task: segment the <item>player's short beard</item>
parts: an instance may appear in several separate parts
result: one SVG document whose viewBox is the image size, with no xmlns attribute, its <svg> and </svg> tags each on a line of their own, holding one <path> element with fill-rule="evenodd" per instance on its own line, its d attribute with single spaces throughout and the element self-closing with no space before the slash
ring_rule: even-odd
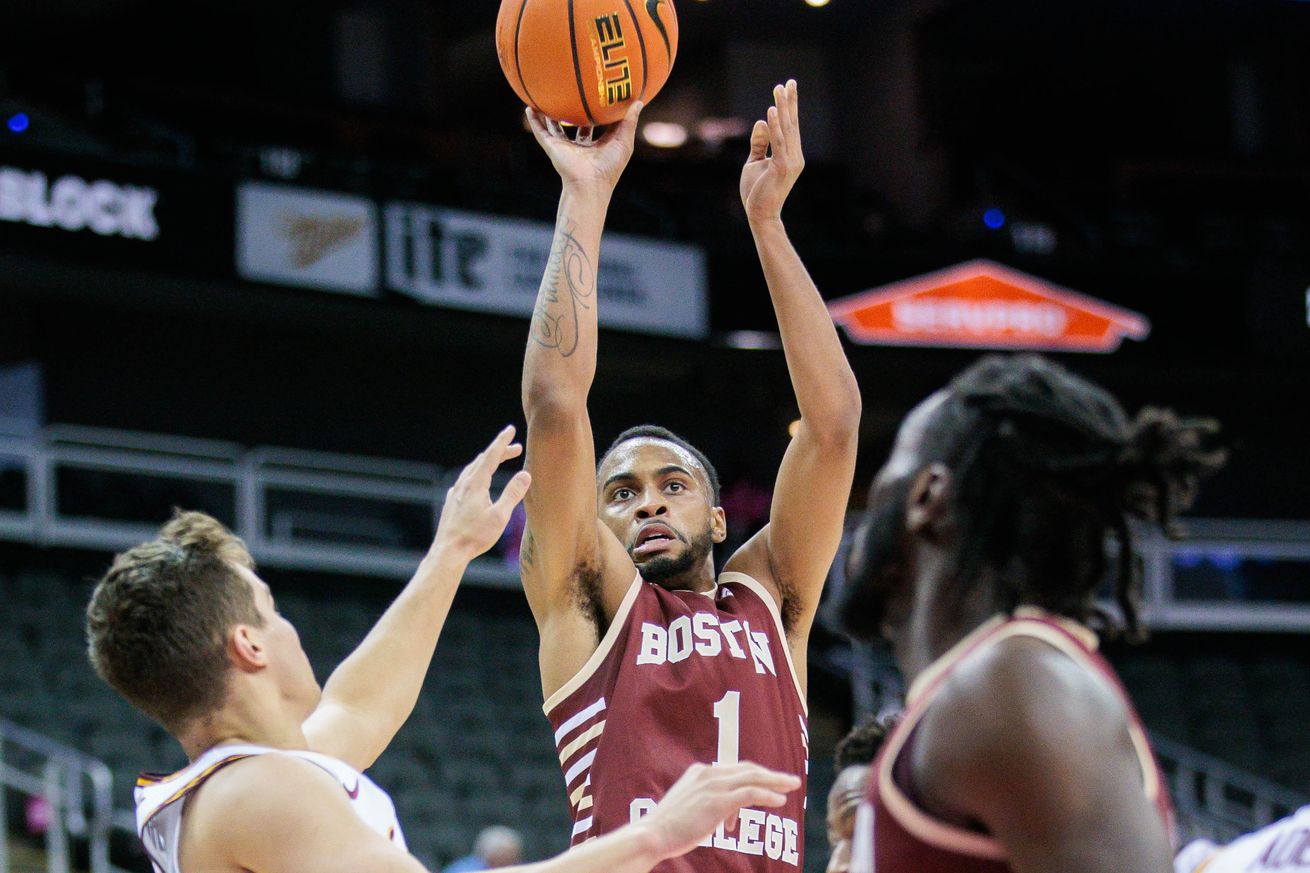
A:
<svg viewBox="0 0 1310 873">
<path fill-rule="evenodd" d="M 644 580 L 667 588 L 679 586 L 672 585 L 706 560 L 713 548 L 713 539 L 711 526 L 708 522 L 703 532 L 695 536 L 687 543 L 687 547 L 678 556 L 658 556 L 640 565 L 639 572 Z"/>
<path fill-rule="evenodd" d="M 879 637 L 887 606 L 888 597 L 900 582 L 900 576 L 906 572 L 907 560 L 905 536 L 906 528 L 906 501 L 911 481 L 909 477 L 893 488 L 893 493 L 876 508 L 870 511 L 862 565 L 848 568 L 850 572 L 841 591 L 839 603 L 839 616 L 844 629 L 858 639 L 873 640 Z"/>
</svg>

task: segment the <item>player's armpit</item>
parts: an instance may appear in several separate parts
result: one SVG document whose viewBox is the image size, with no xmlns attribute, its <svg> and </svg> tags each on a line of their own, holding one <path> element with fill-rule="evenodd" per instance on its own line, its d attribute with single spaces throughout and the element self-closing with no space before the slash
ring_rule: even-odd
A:
<svg viewBox="0 0 1310 873">
<path fill-rule="evenodd" d="M 1144 776 L 1130 736 L 1125 707 L 1107 683 L 1050 646 L 1034 639 L 1011 639 L 1000 644 L 953 675 L 918 728 L 912 763 L 922 800 L 934 816 L 950 821 L 978 823 L 1001 843 L 1014 873 L 1060 870 L 1069 873 L 1165 873 L 1170 870 L 1169 842 L 1161 816 L 1144 790 Z"/>
<path fill-rule="evenodd" d="M 568 584 L 554 587 L 548 598 L 543 595 L 546 580 L 529 576 L 539 572 L 540 539 L 529 529 L 525 534 L 519 562 L 525 590 L 537 592 L 533 609 L 541 641 L 539 660 L 543 699 L 548 699 L 578 673 L 596 650 L 604 628 L 614 617 L 636 575 L 635 566 L 611 532 L 593 518 L 601 553 L 610 552 L 611 556 L 598 564 L 578 565 L 568 577 Z M 611 569 L 603 573 L 601 565 Z"/>
<path fill-rule="evenodd" d="M 336 758 L 361 771 L 370 768 L 397 732 L 389 725 L 380 724 L 377 714 L 325 696 L 302 726 L 310 750 Z"/>
<path fill-rule="evenodd" d="M 545 616 L 561 610 L 575 610 L 581 597 L 601 596 L 601 605 L 611 615 L 635 575 L 635 565 L 613 534 L 598 521 L 596 512 L 595 449 L 585 406 L 553 408 L 548 401 L 536 401 L 524 396 L 528 420 L 525 468 L 532 474 L 533 485 L 524 502 L 527 520 L 520 556 L 520 573 L 528 599 L 540 626 Z"/>
<path fill-rule="evenodd" d="M 259 873 L 361 873 L 423 873 L 424 867 L 415 859 L 367 826 L 351 807 L 343 789 L 334 779 L 311 763 L 284 755 L 264 754 L 231 765 L 213 776 L 190 803 L 182 856 L 198 851 L 206 858 L 223 858 L 224 867 Z"/>
<path fill-rule="evenodd" d="M 820 426 L 802 419 L 780 465 L 771 506 L 768 542 L 771 565 L 785 597 L 792 601 L 790 610 L 807 630 L 818 607 L 824 584 L 841 541 L 851 492 L 858 446 L 858 405 L 855 414 L 848 420 Z"/>
<path fill-rule="evenodd" d="M 773 594 L 782 615 L 794 658 L 803 658 L 806 641 L 822 596 L 822 591 L 843 534 L 857 450 L 858 415 L 848 427 L 833 427 L 829 433 L 817 434 L 803 420 L 786 451 L 778 473 L 771 506 L 769 524 L 743 545 L 724 566 L 725 571 L 743 572 L 757 579 Z"/>
</svg>

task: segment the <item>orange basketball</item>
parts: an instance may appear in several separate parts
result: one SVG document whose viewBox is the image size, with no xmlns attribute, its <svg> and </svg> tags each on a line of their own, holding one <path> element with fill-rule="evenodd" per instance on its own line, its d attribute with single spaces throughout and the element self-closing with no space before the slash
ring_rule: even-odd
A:
<svg viewBox="0 0 1310 873">
<path fill-rule="evenodd" d="M 502 0 L 497 21 L 497 49 L 502 69 L 519 98 L 548 117 L 575 125 L 601 125 L 621 120 L 630 104 L 638 99 L 649 102 L 665 84 L 677 53 L 678 23 L 672 0 Z"/>
</svg>

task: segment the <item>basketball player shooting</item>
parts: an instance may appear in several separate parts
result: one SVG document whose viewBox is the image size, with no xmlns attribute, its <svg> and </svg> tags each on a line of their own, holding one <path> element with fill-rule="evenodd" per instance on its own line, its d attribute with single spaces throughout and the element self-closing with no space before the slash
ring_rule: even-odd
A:
<svg viewBox="0 0 1310 873">
<path fill-rule="evenodd" d="M 727 766 L 744 758 L 802 777 L 807 771 L 806 645 L 822 586 L 840 541 L 855 462 L 861 396 L 825 306 L 785 233 L 780 211 L 803 166 L 795 81 L 774 89 L 775 104 L 754 128 L 740 189 L 774 306 L 801 419 L 778 473 L 769 524 L 732 555 L 717 578 L 711 548 L 727 534 L 714 467 L 697 448 L 660 426 L 630 428 L 597 461 L 586 401 L 596 368 L 598 308 L 605 304 L 596 280 L 600 238 L 611 194 L 632 153 L 639 103 L 593 147 L 577 146 L 529 109 L 531 128 L 564 182 L 553 246 L 540 290 L 525 358 L 522 389 L 527 422 L 526 465 L 536 483 L 526 499 L 527 529 L 520 561 L 523 584 L 540 632 L 540 666 L 546 713 L 554 729 L 574 822 L 574 844 L 640 819 L 692 761 Z M 723 828 L 686 857 L 660 866 L 662 871 L 787 871 L 802 867 L 803 791 L 777 811 L 743 808 L 735 828 Z M 659 361 L 651 361 L 649 383 L 633 387 L 649 394 L 654 415 L 661 399 L 677 400 L 658 386 Z"/>
<path fill-rule="evenodd" d="M 856 818 L 852 873 L 1163 873 L 1170 870 L 1171 804 L 1145 733 L 1114 671 L 1099 653 L 1091 622 L 1101 623 L 1095 597 L 1107 575 L 1107 537 L 1118 540 L 1115 592 L 1128 630 L 1135 632 L 1139 581 L 1132 545 L 1134 525 L 1172 529 L 1175 515 L 1190 503 L 1200 479 L 1223 463 L 1222 452 L 1207 448 L 1214 421 L 1180 419 L 1168 411 L 1148 408 L 1131 420 L 1110 394 L 1041 357 L 984 357 L 909 413 L 870 492 L 869 508 L 854 542 L 842 610 L 847 627 L 859 637 L 885 636 L 908 685 L 905 715 L 882 747 Z"/>
<path fill-rule="evenodd" d="M 508 427 L 464 471 L 448 493 L 433 544 L 417 573 L 354 653 L 339 666 L 321 692 L 293 626 L 277 612 L 270 589 L 256 574 L 244 543 L 203 513 L 181 513 L 162 529 L 159 538 L 119 555 L 94 593 L 86 616 L 90 655 L 97 672 L 129 701 L 164 726 L 184 747 L 191 765 L 170 777 L 142 777 L 137 788 L 137 825 L 147 853 L 157 872 L 305 873 L 422 872 L 423 866 L 409 854 L 389 796 L 361 772 L 374 762 L 411 712 L 460 579 L 469 561 L 494 545 L 529 484 L 527 473 L 517 473 L 494 502 L 488 490 L 496 467 L 521 453 Z M 553 873 L 642 873 L 663 859 L 686 851 L 742 805 L 778 807 L 801 780 L 746 763 L 719 771 L 691 768 L 647 820 L 548 861 L 507 870 Z"/>
</svg>

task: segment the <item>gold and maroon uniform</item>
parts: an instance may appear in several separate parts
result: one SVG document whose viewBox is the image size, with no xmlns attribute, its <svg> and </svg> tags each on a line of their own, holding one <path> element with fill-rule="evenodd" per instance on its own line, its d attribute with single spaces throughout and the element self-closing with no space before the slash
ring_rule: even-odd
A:
<svg viewBox="0 0 1310 873">
<path fill-rule="evenodd" d="M 916 802 L 916 789 L 909 763 L 917 725 L 933 703 L 944 682 L 964 664 L 1004 640 L 1020 636 L 1041 640 L 1110 684 L 1128 712 L 1129 731 L 1143 774 L 1142 789 L 1172 834 L 1172 806 L 1157 763 L 1139 719 L 1112 667 L 1097 651 L 1097 635 L 1081 624 L 1033 608 L 1021 608 L 1012 616 L 998 616 L 977 628 L 926 669 L 909 688 L 905 716 L 887 739 L 874 763 L 866 799 L 857 812 L 851 862 L 851 873 L 1010 873 L 1003 846 L 988 834 L 955 826 L 932 817 Z"/>
<path fill-rule="evenodd" d="M 636 577 L 594 655 L 543 707 L 553 727 L 573 819 L 572 841 L 574 845 L 632 822 L 651 810 L 689 765 L 751 761 L 805 778 L 809 767 L 806 704 L 791 659 L 777 605 L 761 583 L 746 574 L 724 572 L 712 592 L 669 591 Z M 803 868 L 804 786 L 777 809 L 743 809 L 734 831 L 722 828 L 689 853 L 656 866 L 658 873 L 722 871 L 729 873 L 793 873 Z"/>
</svg>

